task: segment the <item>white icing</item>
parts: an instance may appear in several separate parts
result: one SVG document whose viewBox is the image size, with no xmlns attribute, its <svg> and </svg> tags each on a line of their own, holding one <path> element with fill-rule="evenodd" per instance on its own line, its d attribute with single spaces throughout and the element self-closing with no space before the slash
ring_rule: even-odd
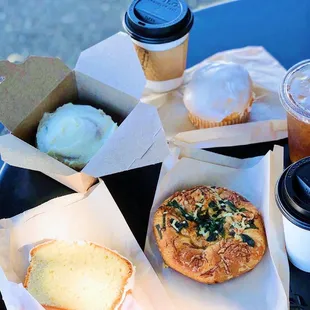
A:
<svg viewBox="0 0 310 310">
<path fill-rule="evenodd" d="M 55 113 L 45 113 L 39 125 L 37 136 L 37 147 L 43 152 L 60 156 L 76 162 L 86 164 L 96 153 L 117 128 L 117 124 L 113 122 L 110 116 L 106 115 L 103 111 L 87 105 L 75 105 L 68 103 L 56 110 Z"/>
<path fill-rule="evenodd" d="M 186 87 L 184 93 L 184 104 L 190 113 L 206 121 L 220 122 L 226 117 L 235 112 L 242 114 L 245 110 L 250 109 L 249 104 L 252 94 L 252 82 L 248 72 L 245 68 L 238 64 L 225 62 L 213 62 L 201 68 L 194 72 L 192 79 Z"/>
<path fill-rule="evenodd" d="M 302 108 L 310 110 L 310 65 L 308 65 L 294 75 L 293 75 L 289 89 L 289 93 L 290 93 L 294 101 L 299 104 Z"/>
</svg>

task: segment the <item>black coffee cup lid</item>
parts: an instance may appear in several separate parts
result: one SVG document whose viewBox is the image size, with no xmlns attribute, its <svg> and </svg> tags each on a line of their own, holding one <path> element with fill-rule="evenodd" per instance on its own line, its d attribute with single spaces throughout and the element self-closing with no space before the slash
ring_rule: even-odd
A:
<svg viewBox="0 0 310 310">
<path fill-rule="evenodd" d="M 277 187 L 277 200 L 278 206 L 284 216 L 290 221 L 294 224 L 300 227 L 305 229 L 310 230 L 310 157 L 307 157 L 293 164 L 288 168 L 284 172 L 279 180 Z"/>
<path fill-rule="evenodd" d="M 184 0 L 134 0 L 125 14 L 123 25 L 126 30 L 132 38 L 142 43 L 157 44 L 161 44 L 174 41 L 186 35 L 190 30 L 193 24 L 194 16 Z"/>
</svg>

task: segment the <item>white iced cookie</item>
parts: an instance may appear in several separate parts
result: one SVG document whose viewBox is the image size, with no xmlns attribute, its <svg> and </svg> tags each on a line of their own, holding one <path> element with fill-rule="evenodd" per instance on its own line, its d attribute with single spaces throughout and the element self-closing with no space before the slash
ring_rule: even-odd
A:
<svg viewBox="0 0 310 310">
<path fill-rule="evenodd" d="M 75 105 L 69 103 L 59 108 L 53 113 L 45 113 L 39 124 L 36 137 L 37 147 L 40 151 L 46 153 L 76 170 L 82 169 L 109 138 L 117 128 L 117 124 L 113 122 L 110 116 L 106 115 L 102 110 L 86 105 Z"/>
<path fill-rule="evenodd" d="M 247 70 L 241 65 L 229 62 L 212 62 L 194 72 L 192 79 L 186 87 L 184 93 L 184 103 L 189 112 L 189 118 L 196 127 L 201 128 L 216 127 L 218 126 L 229 125 L 246 122 L 248 119 L 253 99 L 252 92 L 252 82 Z"/>
</svg>

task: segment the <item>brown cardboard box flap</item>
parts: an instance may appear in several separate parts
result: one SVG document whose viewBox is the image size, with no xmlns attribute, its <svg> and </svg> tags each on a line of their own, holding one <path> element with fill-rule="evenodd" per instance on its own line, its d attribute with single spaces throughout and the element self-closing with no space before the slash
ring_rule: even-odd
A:
<svg viewBox="0 0 310 310">
<path fill-rule="evenodd" d="M 10 165 L 18 167 L 32 170 L 39 171 L 50 174 L 59 174 L 65 176 L 70 176 L 78 173 L 76 171 L 50 156 L 25 142 L 11 134 L 6 134 L 8 135 L 0 136 L 0 152 L 2 160 Z"/>
<path fill-rule="evenodd" d="M 83 51 L 78 59 L 75 70 L 87 75 L 101 82 L 127 94 L 139 100 L 141 98 L 146 82 L 144 74 L 133 44 L 129 36 L 122 32 L 120 32 Z"/>
<path fill-rule="evenodd" d="M 159 117 L 155 107 L 140 102 L 124 121 L 113 135 L 101 148 L 85 167 L 82 171 L 83 172 L 94 177 L 98 177 L 153 164 L 163 161 L 165 157 L 169 154 L 169 150 Z"/>
<path fill-rule="evenodd" d="M 15 129 L 43 100 L 71 71 L 60 59 L 47 57 L 36 57 L 30 56 L 23 64 L 14 64 L 7 61 L 0 61 L 0 75 L 1 79 L 0 88 L 0 120 L 10 131 L 14 131 Z"/>
<path fill-rule="evenodd" d="M 87 191 L 98 179 L 80 172 L 81 173 L 76 173 L 72 175 L 68 176 L 54 174 L 50 174 L 46 173 L 48 176 L 56 180 L 62 184 L 68 187 L 77 192 L 82 193 L 86 193 Z"/>
<path fill-rule="evenodd" d="M 2 62 L 3 71 L 0 66 L 0 76 L 4 73 L 5 79 L 0 85 L 0 107 L 1 115 L 0 120 L 14 133 L 0 137 L 0 153 L 4 161 L 13 166 L 42 172 L 76 191 L 85 192 L 96 179 L 95 178 L 119 172 L 160 162 L 167 156 L 169 152 L 159 116 L 156 107 L 138 102 L 144 88 L 145 78 L 139 61 L 130 38 L 125 34 L 119 33 L 83 52 L 80 57 L 75 71 L 71 71 L 59 59 L 36 57 L 30 57 L 23 65 L 14 65 L 7 62 Z M 36 130 L 38 121 L 46 108 L 55 108 L 61 99 L 72 94 L 80 99 L 89 98 L 91 102 L 100 103 L 109 110 L 119 112 L 120 116 L 125 118 L 113 135 L 94 156 L 80 173 L 35 148 L 32 140 L 26 138 L 18 132 L 25 132 L 23 124 L 18 123 L 30 124 L 29 137 Z"/>
<path fill-rule="evenodd" d="M 11 134 L 0 136 L 0 153 L 3 161 L 13 166 L 32 170 L 42 172 L 47 175 L 72 189 L 78 192 L 84 192 L 97 180 L 94 177 L 78 172 L 63 164 L 47 154 L 41 152 L 37 149 Z M 25 156 L 21 155 L 23 154 L 28 154 Z"/>
<path fill-rule="evenodd" d="M 141 158 L 138 158 L 131 164 L 129 169 L 133 169 L 142 167 L 158 163 L 163 162 L 165 158 L 169 155 L 169 150 L 164 130 L 161 128 L 156 135 L 155 135 L 153 144 L 150 147 L 143 155 Z"/>
</svg>

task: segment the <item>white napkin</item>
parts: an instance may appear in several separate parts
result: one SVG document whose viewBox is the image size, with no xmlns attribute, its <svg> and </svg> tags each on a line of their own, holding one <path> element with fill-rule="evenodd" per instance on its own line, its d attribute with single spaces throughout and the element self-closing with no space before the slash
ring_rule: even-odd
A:
<svg viewBox="0 0 310 310">
<path fill-rule="evenodd" d="M 8 281 L 1 267 L 0 269 L 0 289 L 4 303 L 5 303 L 7 310 L 45 310 L 29 293 L 23 286 L 20 282 L 20 284 Z"/>
</svg>

